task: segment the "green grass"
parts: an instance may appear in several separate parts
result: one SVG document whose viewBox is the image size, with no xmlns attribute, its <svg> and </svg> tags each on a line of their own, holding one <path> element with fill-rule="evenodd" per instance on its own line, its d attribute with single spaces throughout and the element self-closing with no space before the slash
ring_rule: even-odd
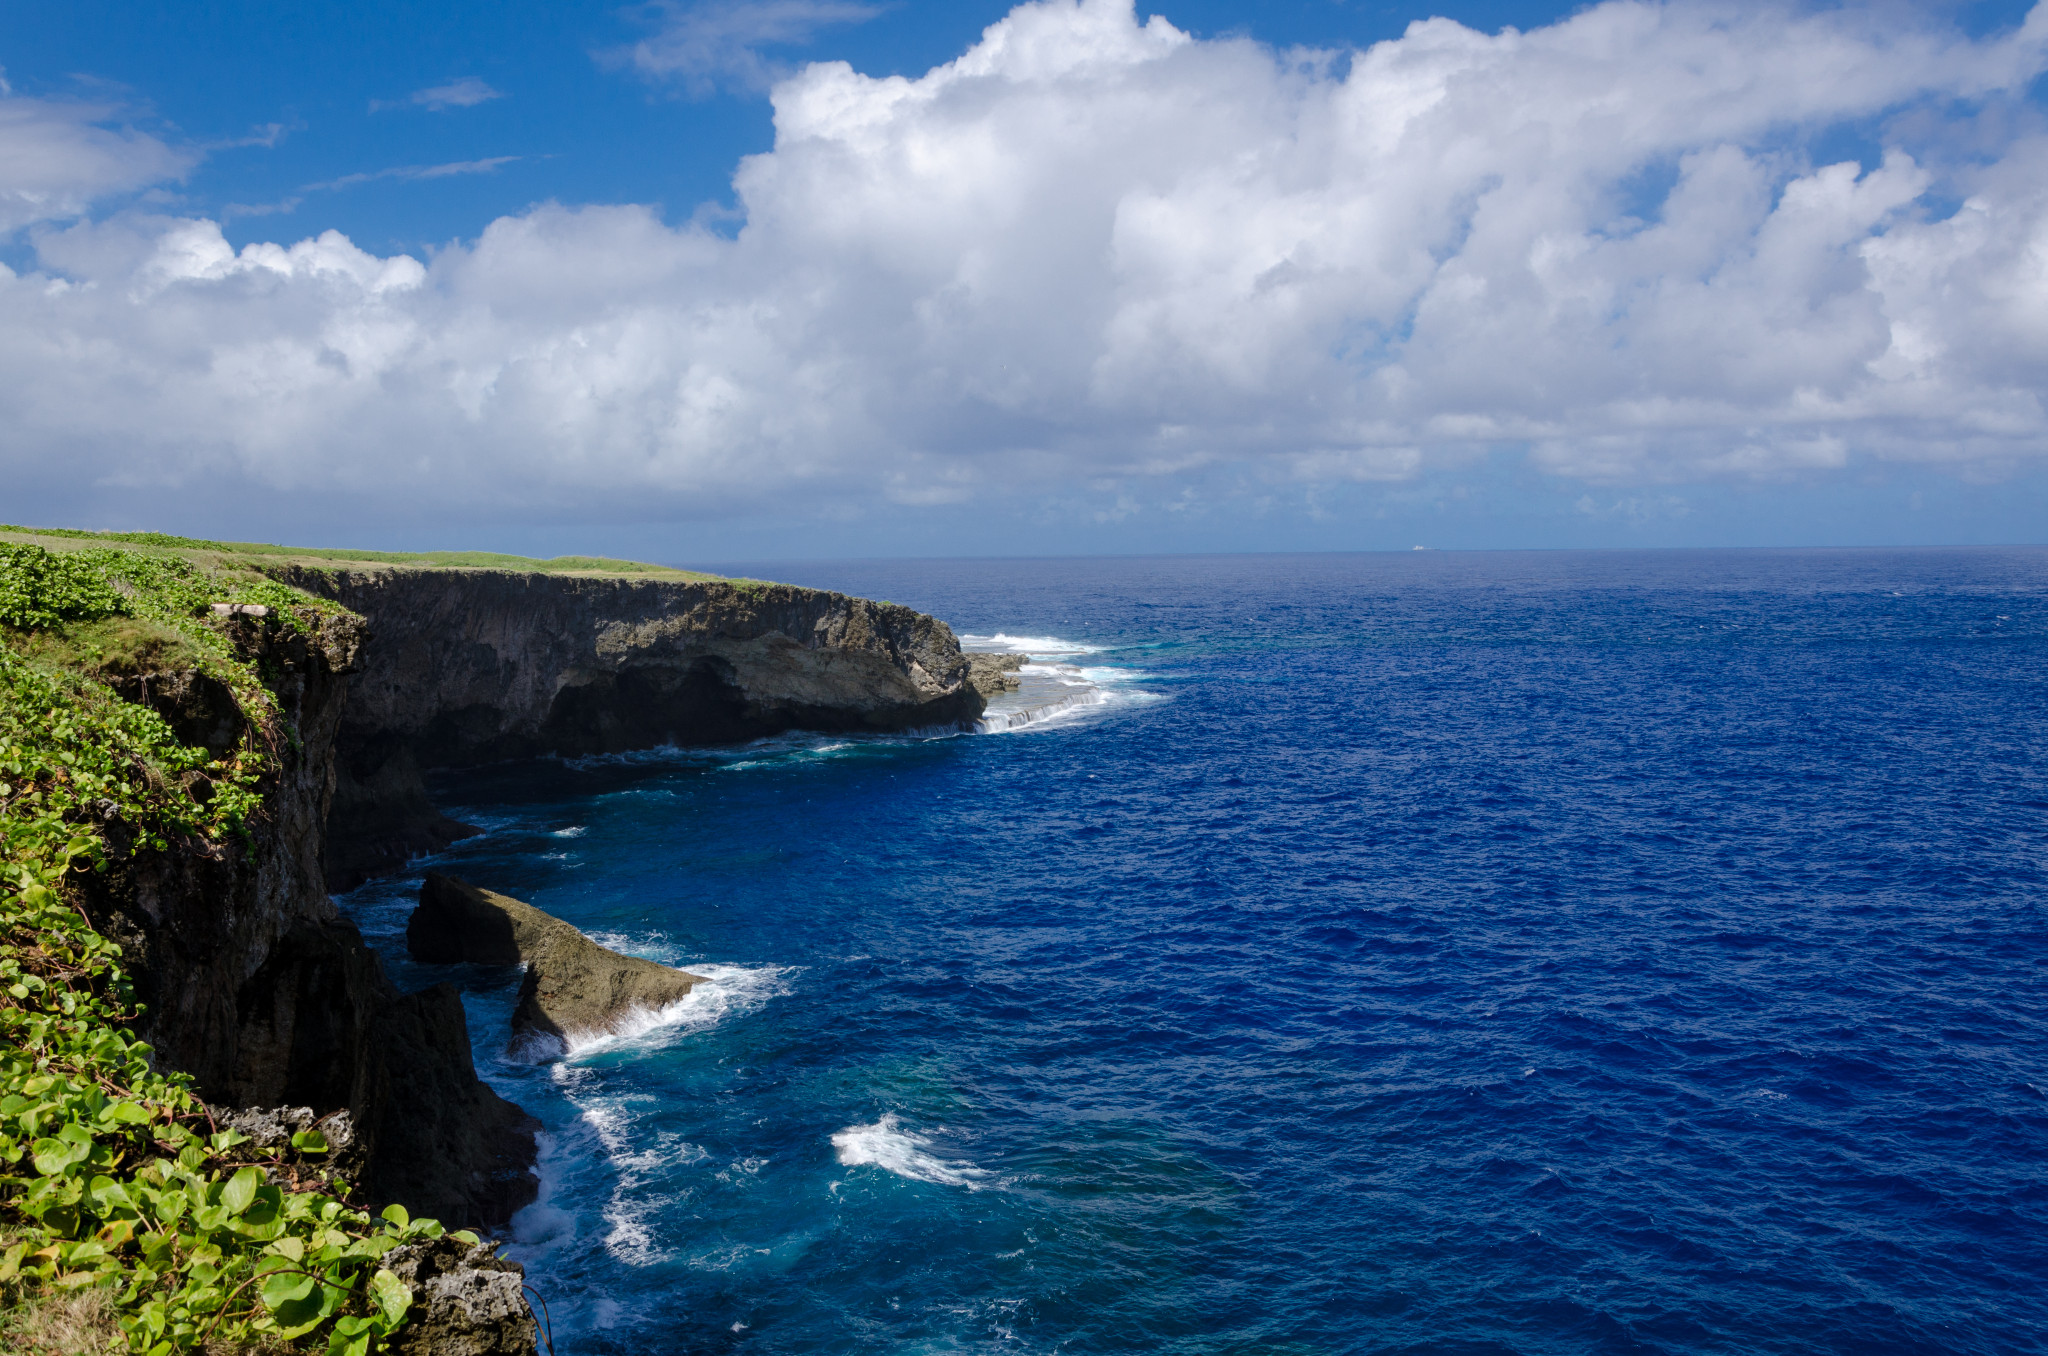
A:
<svg viewBox="0 0 2048 1356">
<path fill-rule="evenodd" d="M 313 548 L 261 543 L 216 541 L 148 532 L 105 532 L 0 524 L 0 541 L 39 545 L 58 552 L 96 545 L 118 545 L 150 554 L 172 555 L 215 568 L 239 568 L 259 572 L 290 564 L 316 568 L 391 567 L 430 569 L 484 569 L 566 575 L 605 576 L 692 581 L 722 581 L 723 576 L 648 563 L 589 556 L 570 556 L 542 559 L 485 551 L 390 552 L 341 548 Z M 727 582 L 753 584 L 759 581 L 736 580 Z"/>
</svg>

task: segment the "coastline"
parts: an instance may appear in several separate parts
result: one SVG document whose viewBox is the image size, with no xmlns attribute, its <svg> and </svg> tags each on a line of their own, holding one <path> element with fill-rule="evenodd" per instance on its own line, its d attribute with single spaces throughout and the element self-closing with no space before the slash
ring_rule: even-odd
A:
<svg viewBox="0 0 2048 1356">
<path fill-rule="evenodd" d="M 249 850 L 238 856 L 173 840 L 160 849 L 119 847 L 133 831 L 111 821 L 112 869 L 80 878 L 79 906 L 119 947 L 146 1007 L 136 1031 L 214 1107 L 306 1106 L 313 1117 L 345 1112 L 357 1132 L 365 1196 L 495 1230 L 534 1197 L 535 1121 L 477 1080 L 459 997 L 447 984 L 401 995 L 327 892 L 393 869 L 470 831 L 433 808 L 421 774 L 515 757 L 620 754 L 658 745 L 724 744 L 795 729 L 878 732 L 974 725 L 1000 672 L 969 663 L 946 624 L 909 609 L 821 591 L 584 560 L 570 570 L 330 558 L 152 535 L 0 530 L 0 539 L 26 563 L 87 564 L 118 579 L 170 572 L 234 603 L 204 622 L 242 688 L 225 687 L 168 642 L 105 660 L 100 616 L 123 612 L 119 598 L 74 622 L 60 611 L 14 635 L 41 658 L 160 715 L 183 740 L 279 750 L 256 790 Z M 59 648 L 84 635 L 81 659 Z"/>
</svg>

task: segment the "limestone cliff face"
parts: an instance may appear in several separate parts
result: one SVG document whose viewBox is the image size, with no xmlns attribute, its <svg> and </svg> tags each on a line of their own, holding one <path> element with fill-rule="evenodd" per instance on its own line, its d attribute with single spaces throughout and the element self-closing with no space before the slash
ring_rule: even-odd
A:
<svg viewBox="0 0 2048 1356">
<path fill-rule="evenodd" d="M 533 1122 L 475 1078 L 460 1000 L 451 988 L 401 996 L 353 927 L 338 916 L 323 884 L 322 839 L 334 774 L 333 754 L 350 674 L 360 659 L 367 632 L 355 617 L 324 617 L 306 609 L 296 629 L 275 618 L 232 617 L 215 622 L 266 678 L 283 716 L 273 755 L 278 768 L 246 844 L 176 844 L 168 851 L 124 850 L 122 825 L 110 825 L 111 869 L 85 878 L 82 901 L 98 927 L 121 943 L 146 1011 L 140 1030 L 165 1065 L 192 1073 L 208 1101 L 229 1107 L 289 1105 L 351 1112 L 371 1194 L 456 1223 L 499 1221 L 532 1196 Z M 241 741 L 247 721 L 226 687 L 196 671 L 110 674 L 115 690 L 160 712 L 184 739 L 222 753 Z"/>
<path fill-rule="evenodd" d="M 496 1224 L 533 1197 L 534 1121 L 475 1077 L 461 1001 L 449 985 L 402 995 L 327 893 L 465 832 L 429 804 L 419 769 L 551 753 L 571 755 L 744 739 L 798 727 L 840 731 L 955 725 L 974 720 L 984 701 L 948 627 L 910 610 L 804 589 L 472 571 L 292 572 L 288 580 L 339 602 L 360 616 L 230 614 L 213 619 L 276 695 L 282 720 L 272 739 L 276 770 L 247 843 L 127 850 L 121 825 L 110 825 L 111 869 L 88 877 L 80 900 L 97 926 L 121 943 L 147 1012 L 141 1028 L 164 1064 L 193 1073 L 206 1099 L 223 1107 L 289 1106 L 350 1113 L 369 1193 L 455 1225 Z M 106 676 L 123 696 L 158 710 L 184 740 L 225 753 L 251 728 L 230 690 L 200 672 L 143 669 Z"/>
<path fill-rule="evenodd" d="M 550 754 L 574 756 L 660 746 L 734 742 L 798 728 L 837 732 L 959 726 L 979 716 L 985 700 L 948 626 L 911 609 L 821 591 L 776 585 L 551 575 L 483 570 L 301 570 L 279 577 L 364 615 L 372 632 L 339 729 L 339 770 L 326 859 L 329 883 L 339 890 L 448 843 L 465 831 L 428 804 L 419 770 Z"/>
</svg>

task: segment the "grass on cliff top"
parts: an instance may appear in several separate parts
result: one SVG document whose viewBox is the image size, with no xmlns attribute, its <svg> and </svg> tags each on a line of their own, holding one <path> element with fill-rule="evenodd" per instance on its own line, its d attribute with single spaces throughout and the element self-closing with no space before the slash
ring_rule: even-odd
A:
<svg viewBox="0 0 2048 1356">
<path fill-rule="evenodd" d="M 646 563 L 589 556 L 564 556 L 545 560 L 501 553 L 477 551 L 392 552 L 335 548 L 315 548 L 188 538 L 153 532 L 101 532 L 64 528 L 42 528 L 0 524 L 0 541 L 40 545 L 55 552 L 95 545 L 117 545 L 154 554 L 173 555 L 213 569 L 242 569 L 258 573 L 288 565 L 325 569 L 356 567 L 396 567 L 412 569 L 484 569 L 566 575 L 663 579 L 696 582 L 729 582 L 745 586 L 758 582 Z"/>
</svg>

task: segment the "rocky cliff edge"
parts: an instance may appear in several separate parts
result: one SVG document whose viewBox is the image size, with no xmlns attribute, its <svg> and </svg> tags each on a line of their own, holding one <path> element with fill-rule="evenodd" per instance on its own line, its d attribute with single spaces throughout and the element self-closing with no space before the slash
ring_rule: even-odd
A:
<svg viewBox="0 0 2048 1356">
<path fill-rule="evenodd" d="M 542 755 L 583 756 L 658 747 L 738 742 L 800 728 L 836 733 L 968 727 L 984 708 L 985 695 L 947 624 L 908 608 L 819 590 L 744 581 L 589 576 L 478 569 L 318 568 L 295 564 L 272 570 L 275 577 L 363 615 L 370 630 L 337 732 L 337 774 L 324 863 L 329 888 L 344 889 L 457 839 L 467 831 L 431 806 L 420 772 Z"/>
</svg>

